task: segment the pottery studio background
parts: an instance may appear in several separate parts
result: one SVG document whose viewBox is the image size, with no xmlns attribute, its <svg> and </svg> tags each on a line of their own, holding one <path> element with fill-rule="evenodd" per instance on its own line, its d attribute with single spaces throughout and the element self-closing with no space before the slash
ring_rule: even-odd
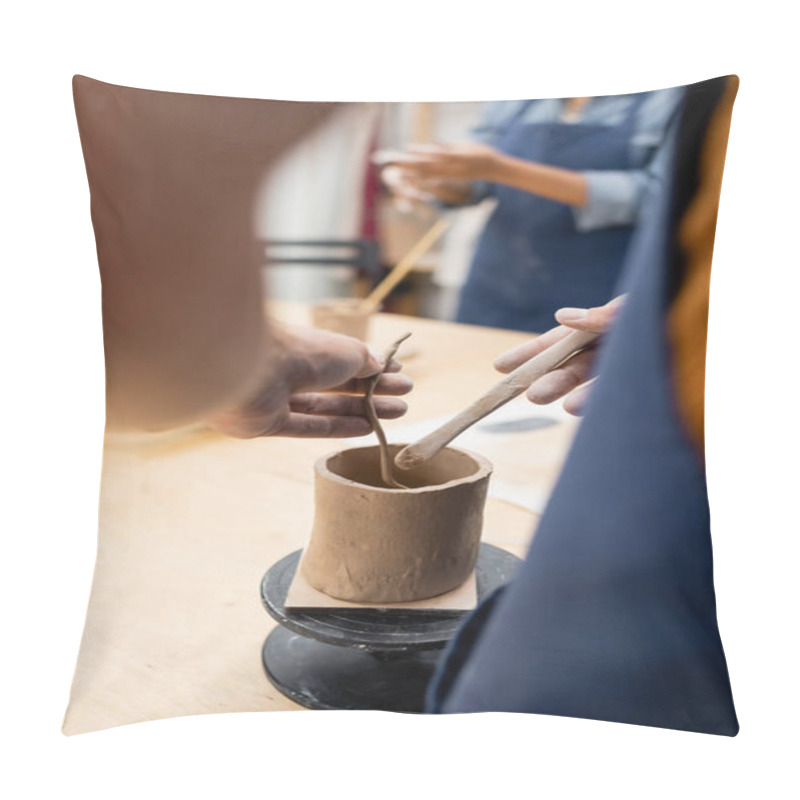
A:
<svg viewBox="0 0 800 800">
<path fill-rule="evenodd" d="M 422 202 L 397 206 L 371 158 L 387 149 L 397 150 L 412 143 L 467 142 L 480 122 L 483 102 L 354 104 L 304 140 L 265 181 L 257 208 L 256 230 L 264 240 L 313 241 L 337 240 L 375 242 L 378 252 L 368 254 L 369 265 L 380 264 L 380 270 L 366 275 L 364 268 L 280 264 L 280 257 L 354 257 L 353 251 L 346 248 L 324 248 L 276 247 L 271 254 L 276 260 L 265 273 L 270 298 L 305 303 L 366 293 L 368 282 L 385 275 L 386 268 L 396 264 L 442 214 Z M 466 207 L 451 224 L 451 229 L 418 260 L 411 275 L 383 306 L 395 312 L 440 319 L 453 318 L 459 285 L 463 283 L 479 229 L 490 211 L 488 203 L 479 208 Z"/>
</svg>

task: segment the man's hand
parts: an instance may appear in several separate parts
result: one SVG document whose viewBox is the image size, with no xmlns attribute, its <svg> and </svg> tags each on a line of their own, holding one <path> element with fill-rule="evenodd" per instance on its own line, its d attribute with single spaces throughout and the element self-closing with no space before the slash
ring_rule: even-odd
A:
<svg viewBox="0 0 800 800">
<path fill-rule="evenodd" d="M 383 365 L 362 342 L 353 338 L 320 330 L 272 325 L 272 334 L 279 352 L 266 369 L 259 386 L 250 400 L 231 410 L 215 415 L 207 421 L 216 430 L 227 435 L 242 438 L 265 436 L 313 437 L 340 438 L 367 435 L 372 427 L 364 415 L 362 398 L 366 388 L 365 379 L 381 371 Z M 392 419 L 402 416 L 408 408 L 404 401 L 387 396 L 404 395 L 412 389 L 412 381 L 398 373 L 402 366 L 394 359 L 376 385 L 375 408 L 379 418 Z"/>
<path fill-rule="evenodd" d="M 503 354 L 495 360 L 494 365 L 499 372 L 508 373 L 562 339 L 574 330 L 605 334 L 611 325 L 624 299 L 624 294 L 603 306 L 589 309 L 561 308 L 555 315 L 557 321 L 561 324 L 538 337 Z M 580 416 L 592 382 L 588 380 L 596 349 L 596 345 L 580 352 L 558 367 L 535 381 L 526 392 L 528 399 L 537 404 L 548 404 L 564 396 L 564 408 L 569 413 Z"/>
</svg>

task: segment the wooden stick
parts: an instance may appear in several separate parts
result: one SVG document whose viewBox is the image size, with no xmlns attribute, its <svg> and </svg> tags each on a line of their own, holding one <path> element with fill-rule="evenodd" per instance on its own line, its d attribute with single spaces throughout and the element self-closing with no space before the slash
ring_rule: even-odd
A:
<svg viewBox="0 0 800 800">
<path fill-rule="evenodd" d="M 414 104 L 414 111 L 412 123 L 411 141 L 416 144 L 430 141 L 432 137 L 434 119 L 436 104 L 431 102 L 418 102 Z"/>
<path fill-rule="evenodd" d="M 536 380 L 557 367 L 567 359 L 596 340 L 600 334 L 574 331 L 569 335 L 521 365 L 464 410 L 442 426 L 418 441 L 402 449 L 395 457 L 396 466 L 407 470 L 431 458 L 464 431 L 472 425 L 526 390 Z"/>
<path fill-rule="evenodd" d="M 411 336 L 411 332 L 406 334 L 393 343 L 387 351 L 384 357 L 382 370 L 370 379 L 364 399 L 364 406 L 366 417 L 370 422 L 379 441 L 380 467 L 382 480 L 390 487 L 404 489 L 408 487 L 398 482 L 394 477 L 392 471 L 392 463 L 388 449 L 388 443 L 374 407 L 373 394 L 375 387 L 402 343 Z"/>
<path fill-rule="evenodd" d="M 447 228 L 450 220 L 440 219 L 422 236 L 381 282 L 368 296 L 361 301 L 361 305 L 367 307 L 371 310 L 376 309 L 385 298 L 395 287 L 411 270 L 416 264 L 420 257 L 425 254 Z"/>
</svg>

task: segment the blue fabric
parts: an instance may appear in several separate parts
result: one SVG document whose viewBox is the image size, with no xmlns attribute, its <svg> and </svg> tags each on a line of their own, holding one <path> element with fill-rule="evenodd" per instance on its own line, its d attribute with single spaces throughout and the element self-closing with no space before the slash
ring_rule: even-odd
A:
<svg viewBox="0 0 800 800">
<path fill-rule="evenodd" d="M 683 428 L 674 400 L 665 320 L 668 302 L 670 208 L 668 191 L 662 194 L 632 245 L 625 283 L 630 294 L 600 356 L 599 371 L 584 419 L 534 539 L 528 558 L 512 583 L 487 608 L 479 606 L 450 646 L 428 694 L 429 712 L 513 711 L 588 718 L 733 736 L 738 730 L 725 659 L 717 626 L 707 494 L 703 462 Z"/>
<path fill-rule="evenodd" d="M 479 241 L 470 271 L 461 293 L 456 318 L 459 322 L 538 332 L 544 331 L 555 325 L 554 314 L 559 307 L 570 306 L 590 307 L 605 303 L 613 297 L 633 228 L 628 224 L 582 232 L 577 229 L 571 206 L 500 184 L 493 189 L 498 203 Z M 617 125 L 555 122 L 512 122 L 496 144 L 501 151 L 517 158 L 575 171 L 624 171 L 631 167 L 629 142 L 633 135 L 636 115 L 647 95 L 639 95 Z M 527 106 L 523 106 L 519 113 L 522 120 Z"/>
</svg>

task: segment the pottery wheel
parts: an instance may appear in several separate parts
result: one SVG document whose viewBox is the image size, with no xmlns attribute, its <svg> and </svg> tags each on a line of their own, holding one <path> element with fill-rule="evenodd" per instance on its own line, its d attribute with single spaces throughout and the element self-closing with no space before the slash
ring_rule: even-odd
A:
<svg viewBox="0 0 800 800">
<path fill-rule="evenodd" d="M 423 712 L 426 688 L 444 648 L 468 612 L 460 611 L 369 609 L 321 609 L 310 611 L 286 610 L 284 602 L 302 552 L 298 550 L 277 562 L 265 575 L 261 584 L 261 598 L 268 612 L 280 623 L 268 636 L 261 653 L 266 675 L 279 691 L 301 705 L 316 709 L 349 709 Z M 521 559 L 493 545 L 481 544 L 476 568 L 478 601 L 512 577 Z"/>
</svg>

